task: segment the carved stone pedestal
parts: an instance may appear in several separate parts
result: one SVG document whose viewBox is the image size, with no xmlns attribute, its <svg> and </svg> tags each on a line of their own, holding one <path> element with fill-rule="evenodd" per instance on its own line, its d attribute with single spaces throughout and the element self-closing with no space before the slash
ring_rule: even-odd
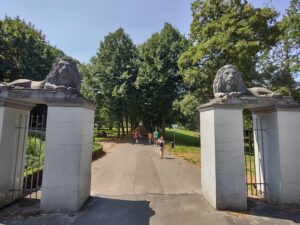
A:
<svg viewBox="0 0 300 225">
<path fill-rule="evenodd" d="M 201 148 L 201 179 L 203 195 L 212 206 L 217 209 L 235 209 L 239 210 L 247 208 L 245 177 L 245 166 L 243 144 L 243 131 L 242 108 L 234 106 L 226 106 L 220 107 L 216 105 L 212 105 L 211 107 L 200 109 Z"/>
<path fill-rule="evenodd" d="M 91 174 L 91 168 L 93 140 L 94 114 L 94 108 L 83 105 L 74 105 L 66 103 L 60 104 L 48 104 L 48 114 L 46 140 L 45 161 L 43 182 L 41 208 L 43 211 L 58 212 L 78 211 L 86 200 L 90 194 Z"/>
</svg>

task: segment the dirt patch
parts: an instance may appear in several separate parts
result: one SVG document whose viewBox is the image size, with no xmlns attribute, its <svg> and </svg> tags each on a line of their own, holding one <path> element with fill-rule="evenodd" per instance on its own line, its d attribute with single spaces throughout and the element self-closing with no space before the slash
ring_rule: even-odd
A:
<svg viewBox="0 0 300 225">
<path fill-rule="evenodd" d="M 103 150 L 106 151 L 111 149 L 115 147 L 116 145 L 116 143 L 101 142 L 101 143 L 103 146 Z"/>
</svg>

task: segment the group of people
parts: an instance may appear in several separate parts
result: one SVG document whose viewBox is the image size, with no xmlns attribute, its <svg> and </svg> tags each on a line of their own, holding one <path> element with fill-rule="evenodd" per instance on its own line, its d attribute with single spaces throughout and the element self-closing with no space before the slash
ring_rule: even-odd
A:
<svg viewBox="0 0 300 225">
<path fill-rule="evenodd" d="M 163 136 L 159 137 L 159 133 L 156 129 L 153 133 L 153 134 L 150 132 L 148 132 L 148 143 L 151 144 L 155 144 L 153 145 L 159 147 L 160 151 L 160 158 L 162 159 L 164 156 L 164 147 L 165 143 L 164 138 Z M 136 130 L 133 136 L 135 140 L 136 144 L 139 144 L 141 138 L 141 134 L 140 131 Z"/>
</svg>

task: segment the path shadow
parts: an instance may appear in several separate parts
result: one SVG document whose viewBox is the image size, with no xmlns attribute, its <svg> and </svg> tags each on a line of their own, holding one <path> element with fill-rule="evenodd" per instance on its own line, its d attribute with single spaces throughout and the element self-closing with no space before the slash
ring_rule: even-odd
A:
<svg viewBox="0 0 300 225">
<path fill-rule="evenodd" d="M 95 161 L 105 156 L 106 154 L 106 152 L 102 150 L 100 151 L 92 152 L 92 161 Z"/>
<path fill-rule="evenodd" d="M 172 160 L 176 158 L 170 157 L 166 157 L 166 156 L 162 159 Z"/>
<path fill-rule="evenodd" d="M 72 225 L 87 225 L 85 224 L 94 225 L 104 224 L 121 225 L 150 225 L 150 217 L 156 213 L 149 207 L 149 202 L 145 201 L 135 201 L 114 199 L 95 197 L 90 197 L 83 209 L 81 214 L 75 221 Z"/>
<path fill-rule="evenodd" d="M 280 219 L 292 221 L 295 223 L 300 223 L 300 207 L 289 206 L 283 207 L 285 206 L 279 206 L 267 203 L 263 201 L 256 199 L 248 199 L 248 209 L 246 213 L 247 214 L 251 215 L 258 216 Z"/>
</svg>

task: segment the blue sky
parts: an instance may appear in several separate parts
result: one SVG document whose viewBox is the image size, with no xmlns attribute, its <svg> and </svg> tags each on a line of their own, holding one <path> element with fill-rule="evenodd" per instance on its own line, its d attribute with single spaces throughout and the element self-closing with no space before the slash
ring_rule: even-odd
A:
<svg viewBox="0 0 300 225">
<path fill-rule="evenodd" d="M 135 44 L 140 44 L 147 40 L 151 34 L 161 30 L 165 22 L 173 24 L 183 34 L 188 36 L 191 19 L 191 15 L 190 4 L 193 0 L 0 0 L 0 20 L 6 15 L 12 17 L 19 16 L 27 22 L 31 22 L 38 29 L 42 30 L 51 44 L 56 46 L 67 54 L 77 59 L 82 62 L 88 62 L 91 57 L 95 54 L 99 46 L 100 40 L 104 40 L 104 36 L 120 27 L 124 28 L 125 32 L 129 34 Z M 267 2 L 272 5 L 278 10 L 282 12 L 289 6 L 289 0 L 248 0 L 256 7 L 261 6 Z"/>
</svg>

